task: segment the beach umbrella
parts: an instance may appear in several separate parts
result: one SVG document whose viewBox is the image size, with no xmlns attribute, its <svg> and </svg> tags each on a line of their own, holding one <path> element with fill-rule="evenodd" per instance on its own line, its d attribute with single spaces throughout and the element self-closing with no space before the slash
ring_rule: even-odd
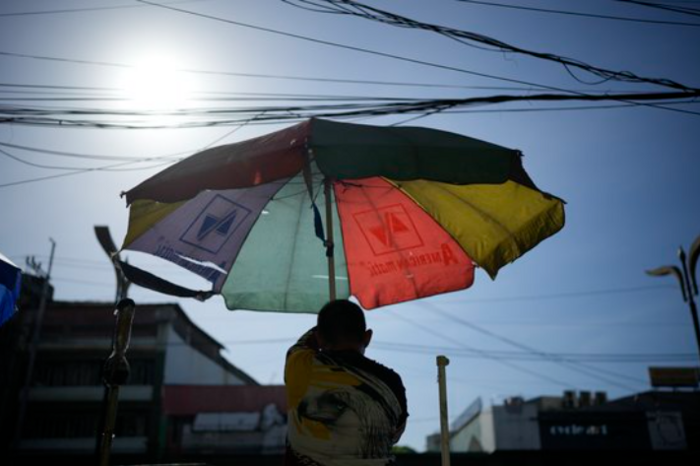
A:
<svg viewBox="0 0 700 466">
<path fill-rule="evenodd" d="M 500 268 L 518 258 L 564 226 L 564 201 L 537 188 L 523 168 L 521 152 L 451 132 L 421 127 L 383 127 L 313 119 L 246 141 L 210 148 L 184 159 L 123 193 L 130 208 L 128 231 L 121 249 L 145 252 L 172 262 L 212 282 L 211 290 L 192 290 L 170 283 L 145 270 L 122 263 L 125 273 L 134 283 L 174 295 L 203 298 L 221 293 L 228 308 L 290 312 L 317 312 L 328 299 L 356 297 L 365 310 L 470 287 L 474 280 L 474 267 L 480 267 L 493 279 Z"/>
</svg>

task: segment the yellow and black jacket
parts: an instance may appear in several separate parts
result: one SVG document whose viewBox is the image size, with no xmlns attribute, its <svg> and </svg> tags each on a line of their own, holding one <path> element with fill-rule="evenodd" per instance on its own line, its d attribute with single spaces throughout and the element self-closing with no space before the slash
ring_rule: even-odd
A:
<svg viewBox="0 0 700 466">
<path fill-rule="evenodd" d="M 383 466 L 392 463 L 391 448 L 399 439 L 405 427 L 408 414 L 405 392 L 400 376 L 393 371 L 355 351 L 319 351 L 313 329 L 308 332 L 288 351 L 285 370 L 288 404 L 288 443 L 286 464 L 290 466 Z"/>
</svg>

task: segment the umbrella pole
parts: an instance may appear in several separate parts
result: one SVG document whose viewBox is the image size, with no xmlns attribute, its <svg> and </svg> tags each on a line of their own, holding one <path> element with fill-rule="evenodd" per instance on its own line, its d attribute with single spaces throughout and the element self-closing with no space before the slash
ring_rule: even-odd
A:
<svg viewBox="0 0 700 466">
<path fill-rule="evenodd" d="M 329 299 L 332 301 L 336 299 L 336 287 L 335 266 L 334 255 L 333 226 L 332 203 L 331 196 L 332 182 L 330 179 L 326 178 L 324 182 L 324 192 L 326 211 L 326 228 L 327 232 L 326 249 L 326 254 L 328 262 L 329 294 Z"/>
<path fill-rule="evenodd" d="M 103 368 L 103 382 L 105 386 L 105 394 L 103 404 L 102 425 L 98 426 L 103 429 L 98 433 L 97 446 L 98 466 L 109 466 L 111 451 L 114 437 L 118 406 L 120 386 L 126 383 L 130 370 L 126 355 L 130 341 L 132 326 L 135 313 L 135 303 L 130 299 L 121 299 L 117 305 L 115 330 L 113 335 L 112 352 L 105 362 Z"/>
</svg>

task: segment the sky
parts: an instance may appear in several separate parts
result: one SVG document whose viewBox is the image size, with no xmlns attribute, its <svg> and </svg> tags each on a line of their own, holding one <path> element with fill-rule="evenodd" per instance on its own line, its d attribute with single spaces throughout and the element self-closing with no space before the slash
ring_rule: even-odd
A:
<svg viewBox="0 0 700 466">
<path fill-rule="evenodd" d="M 488 407 L 512 396 L 560 395 L 566 389 L 605 391 L 611 399 L 650 389 L 646 368 L 651 365 L 697 366 L 697 350 L 690 314 L 672 277 L 650 278 L 643 271 L 676 262 L 678 246 L 688 247 L 700 233 L 698 131 L 698 104 L 667 105 L 685 112 L 642 106 L 588 110 L 570 109 L 587 103 L 553 104 L 527 102 L 463 109 L 471 112 L 431 115 L 409 124 L 452 131 L 524 152 L 524 166 L 540 188 L 566 200 L 566 227 L 517 261 L 503 268 L 495 281 L 477 269 L 475 286 L 467 290 L 374 310 L 366 315 L 375 336 L 367 355 L 400 372 L 406 386 L 411 418 L 401 443 L 424 451 L 426 436 L 439 430 L 436 355 L 445 354 L 452 360 L 447 369 L 449 412 L 453 420 L 479 396 Z M 304 94 L 417 98 L 458 98 L 508 93 L 528 95 L 539 91 L 483 89 L 477 87 L 514 85 L 479 76 L 347 50 L 128 1 L 1 1 L 0 13 L 0 106 L 30 107 L 55 106 L 137 111 L 222 106 L 220 102 L 196 101 L 197 97 L 222 93 Z M 51 237 L 57 244 L 52 276 L 57 300 L 113 300 L 115 287 L 113 271 L 94 236 L 93 225 L 108 225 L 117 244 L 126 232 L 128 211 L 120 194 L 164 168 L 163 161 L 132 163 L 114 170 L 94 169 L 121 162 L 66 157 L 0 146 L 0 251 L 22 266 L 27 256 L 35 256 L 47 268 Z M 700 87 L 699 29 L 693 26 L 625 21 L 517 10 L 450 0 L 372 1 L 373 5 L 420 20 L 483 34 L 525 48 L 562 55 L 603 67 Z M 576 74 L 585 84 L 574 79 L 562 66 L 519 55 L 470 47 L 435 34 L 301 9 L 279 0 L 206 0 L 171 3 L 176 7 L 257 26 L 512 79 L 584 92 L 654 92 L 668 90 L 648 84 L 602 82 L 596 76 Z M 134 130 L 30 126 L 0 121 L 0 143 L 66 152 L 137 159 L 190 154 L 212 144 L 232 143 L 280 129 L 289 124 L 224 126 L 211 128 Z M 220 296 L 206 302 L 179 300 L 133 286 L 130 295 L 137 303 L 177 301 L 196 324 L 226 345 L 225 357 L 263 384 L 283 384 L 284 353 L 290 344 L 315 323 L 315 316 L 227 311 Z M 659 21 L 697 23 L 692 16 L 607 0 L 573 4 L 544 0 L 526 0 L 517 5 Z M 200 278 L 161 261 L 127 252 L 128 258 L 188 287 L 204 286 Z M 53 94 L 105 95 L 85 88 L 116 88 L 123 100 L 74 102 L 17 100 Z M 453 86 L 437 87 L 303 81 L 279 77 L 289 76 Z M 385 125 L 406 121 L 407 115 L 366 118 L 361 123 Z M 177 117 L 153 115 L 141 119 L 151 124 L 177 124 Z M 278 76 L 265 78 L 176 71 L 181 69 Z M 77 87 L 81 90 L 16 88 L 14 84 Z M 13 54 L 66 58 L 86 63 L 19 57 Z M 261 105 L 257 102 L 238 102 L 231 105 Z M 590 363 L 591 355 L 608 359 Z M 41 169 L 25 162 L 55 167 Z"/>
</svg>

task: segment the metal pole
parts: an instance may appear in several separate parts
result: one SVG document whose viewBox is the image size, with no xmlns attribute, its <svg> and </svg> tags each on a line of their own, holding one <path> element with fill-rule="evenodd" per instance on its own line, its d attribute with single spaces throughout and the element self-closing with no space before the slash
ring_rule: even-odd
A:
<svg viewBox="0 0 700 466">
<path fill-rule="evenodd" d="M 105 392 L 104 423 L 101 435 L 98 436 L 98 465 L 103 466 L 108 466 L 116 421 L 120 385 L 124 384 L 128 378 L 129 372 L 129 365 L 125 355 L 129 345 L 131 331 L 135 310 L 135 302 L 129 299 L 123 299 L 117 304 L 116 315 L 116 326 L 113 338 L 112 352 L 105 362 L 104 367 L 103 381 L 105 386 Z"/>
<path fill-rule="evenodd" d="M 117 285 L 115 297 L 115 304 L 121 300 L 126 299 L 130 283 L 117 263 L 120 259 L 118 250 L 112 238 L 108 226 L 99 226 L 95 225 L 94 230 L 98 241 L 107 255 L 114 268 L 117 282 Z"/>
<path fill-rule="evenodd" d="M 691 285 L 690 277 L 686 259 L 686 255 L 684 250 L 680 247 L 679 252 L 679 256 L 682 266 L 683 276 L 686 286 L 691 315 L 692 316 L 695 334 L 699 354 L 700 356 L 700 324 L 698 320 L 698 315 L 697 308 L 694 297 L 694 291 Z"/>
<path fill-rule="evenodd" d="M 326 211 L 326 225 L 327 235 L 326 245 L 328 264 L 329 290 L 329 297 L 331 301 L 336 300 L 336 283 L 335 270 L 334 253 L 333 230 L 333 222 L 331 192 L 332 186 L 332 182 L 330 179 L 326 178 L 324 182 L 324 192 Z"/>
<path fill-rule="evenodd" d="M 438 368 L 439 400 L 440 412 L 441 440 L 441 448 L 442 466 L 450 466 L 450 447 L 449 443 L 450 439 L 448 421 L 447 389 L 446 388 L 446 372 L 445 367 L 449 364 L 449 360 L 446 356 L 437 356 L 436 361 Z"/>
<path fill-rule="evenodd" d="M 52 238 L 49 238 L 51 245 L 51 250 L 48 269 L 42 288 L 40 303 L 37 312 L 32 336 L 29 347 L 29 355 L 25 378 L 22 390 L 20 394 L 20 400 L 19 411 L 13 444 L 16 450 L 21 440 L 24 423 L 29 392 L 32 380 L 37 350 L 40 338 L 42 324 L 48 298 L 49 282 L 51 274 L 55 251 L 56 243 Z"/>
<path fill-rule="evenodd" d="M 691 293 L 689 300 L 689 303 L 691 312 L 693 319 L 695 333 L 698 350 L 700 356 L 700 326 L 698 318 L 698 313 L 696 304 Z"/>
</svg>

